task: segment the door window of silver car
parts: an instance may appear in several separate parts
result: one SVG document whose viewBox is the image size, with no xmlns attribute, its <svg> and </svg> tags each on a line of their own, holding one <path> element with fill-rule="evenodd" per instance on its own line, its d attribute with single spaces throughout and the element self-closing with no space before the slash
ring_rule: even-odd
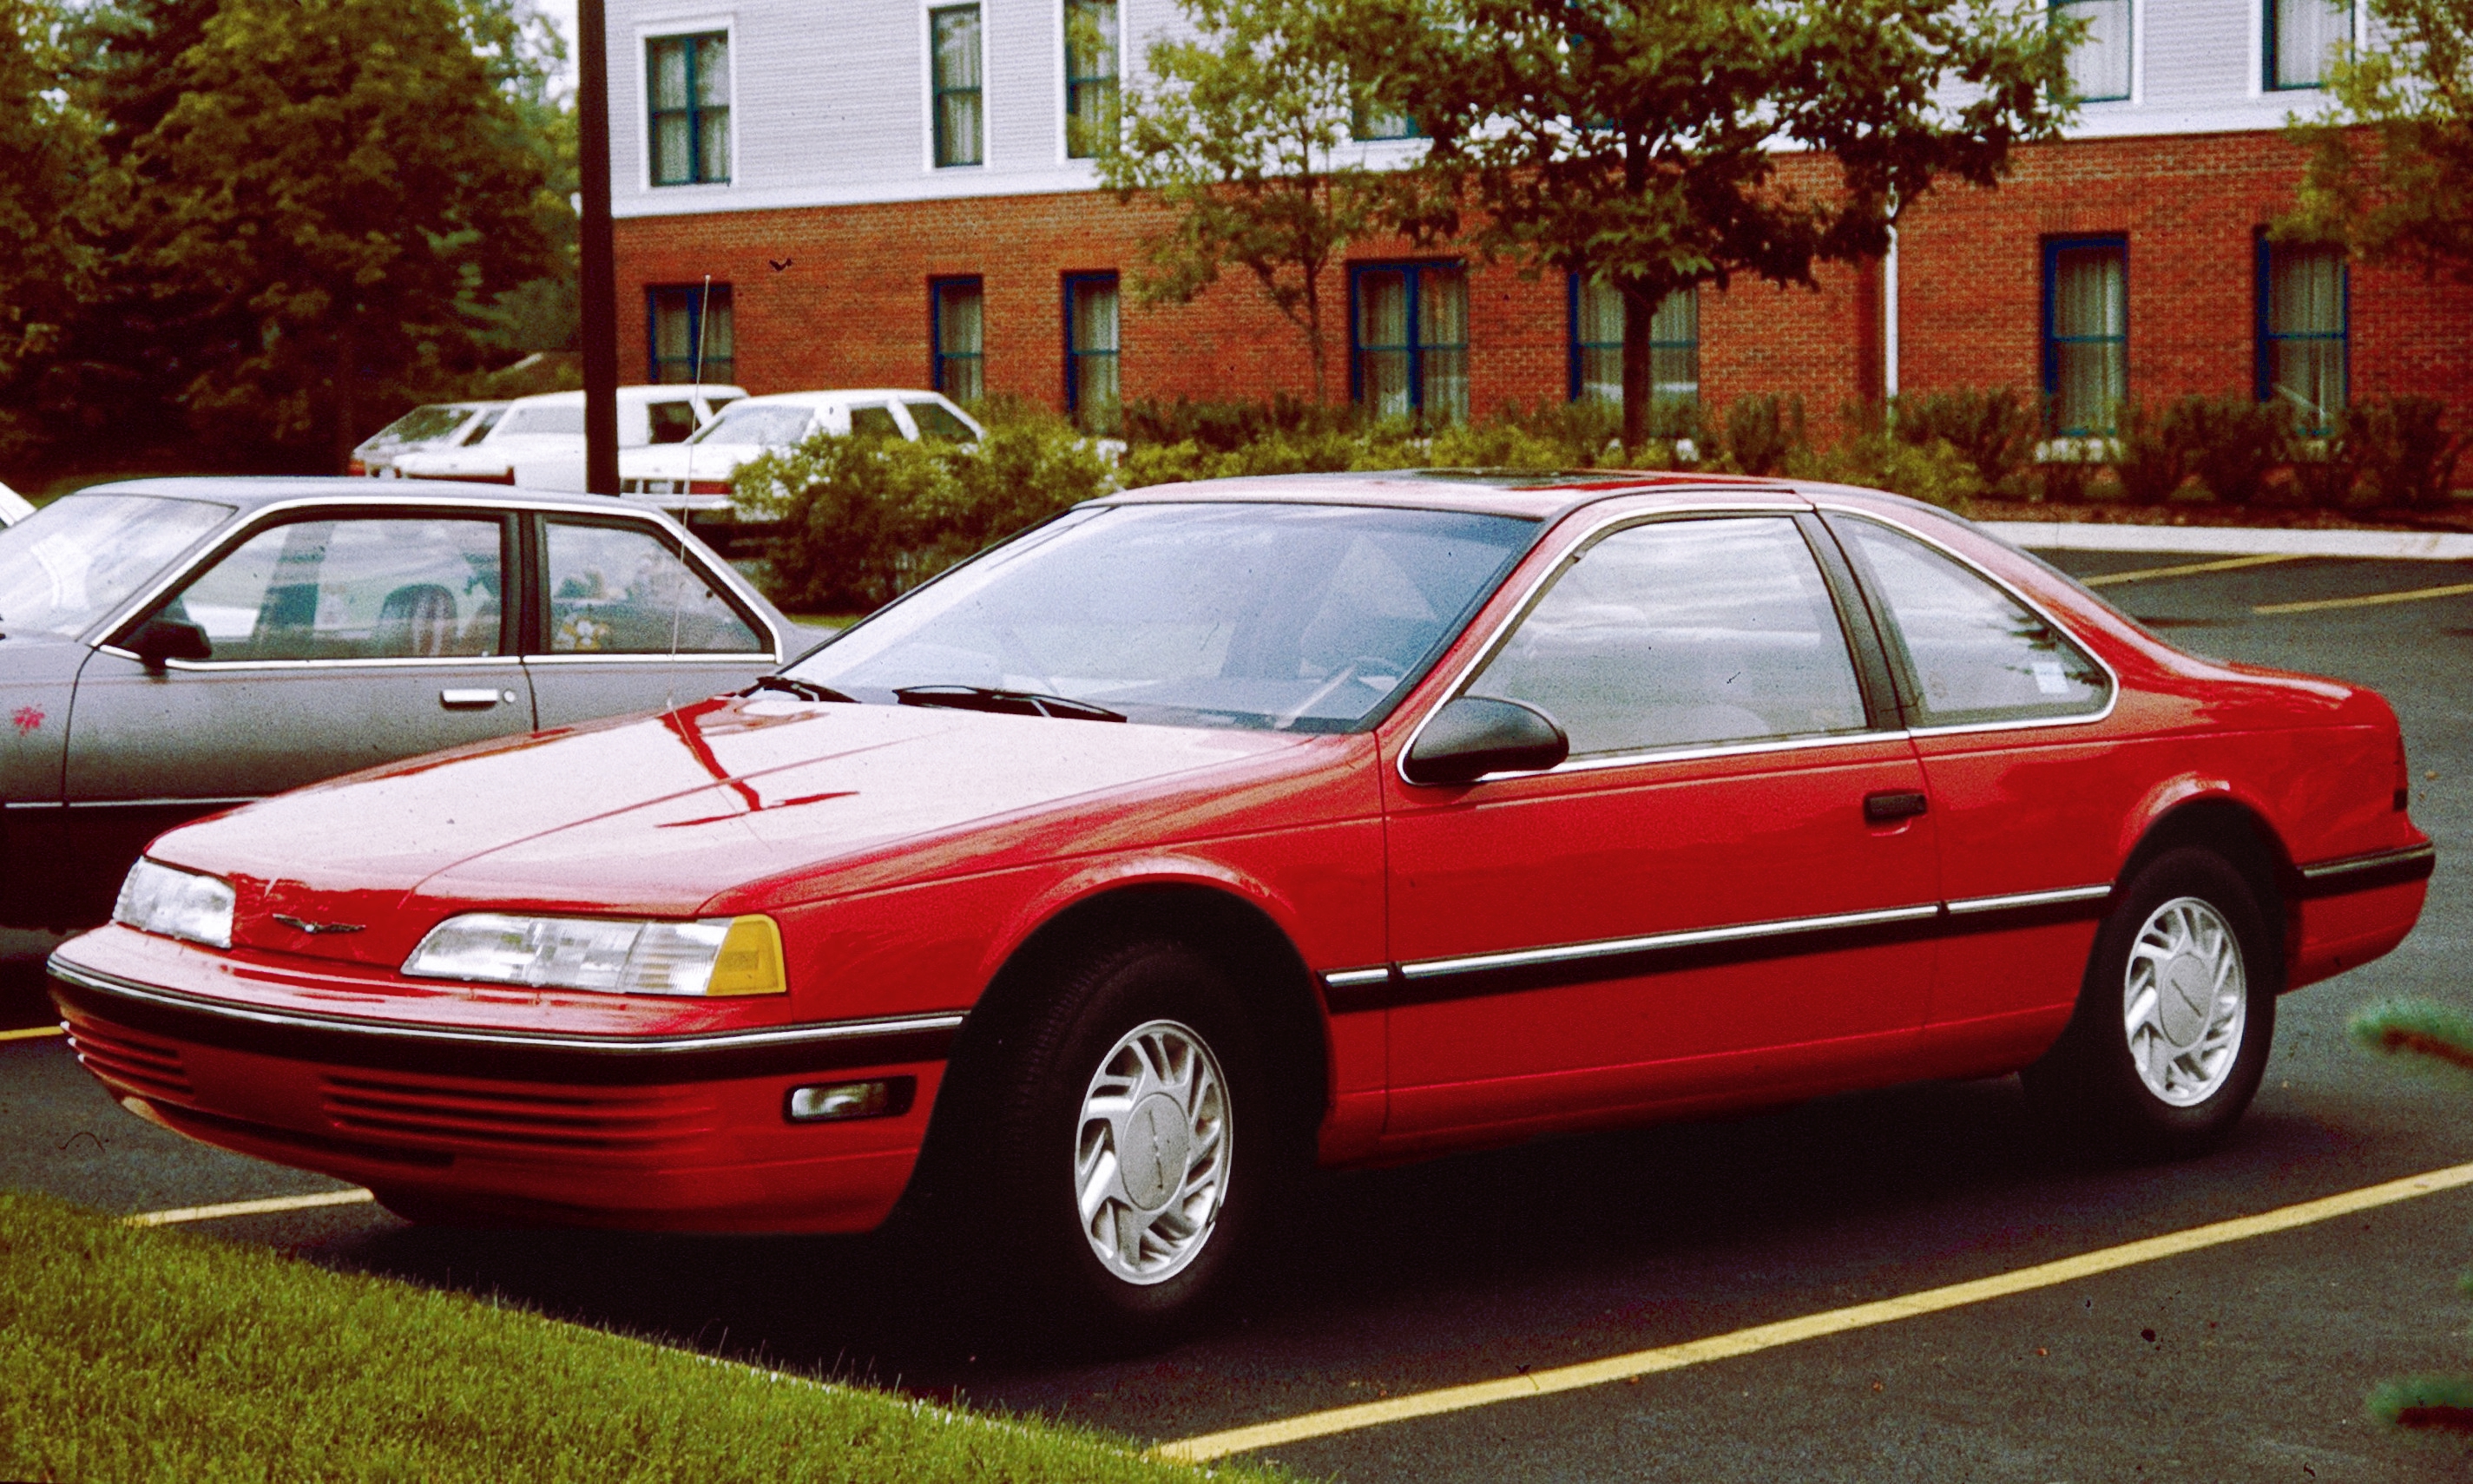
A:
<svg viewBox="0 0 2473 1484">
<path fill-rule="evenodd" d="M 550 520 L 546 526 L 550 652 L 581 655 L 737 654 L 764 652 L 768 644 L 699 571 L 682 561 L 678 545 L 644 527 Z"/>
<path fill-rule="evenodd" d="M 1516 700 L 1544 710 L 1567 730 L 1574 757 L 1862 730 L 1866 718 L 1847 643 L 1816 562 L 1791 518 L 1763 516 L 1649 523 L 1620 530 L 1598 540 L 1564 570 L 1468 687 L 1469 694 Z"/>
<path fill-rule="evenodd" d="M 2053 626 L 1982 577 L 1919 541 L 1864 519 L 1834 520 L 1835 529 L 1849 539 L 1889 613 L 1894 641 L 1903 651 L 1922 726 L 1945 726 L 2067 716 L 2100 710 L 2109 697 L 2109 678 L 2091 658 Z"/>
<path fill-rule="evenodd" d="M 81 494 L 60 499 L 0 532 L 0 634 L 77 634 L 157 576 L 170 561 L 233 515 L 233 506 L 195 500 L 129 494 Z"/>
<path fill-rule="evenodd" d="M 650 442 L 658 445 L 685 442 L 695 430 L 697 425 L 695 409 L 687 400 L 681 400 L 648 402 L 646 409 L 649 419 Z"/>
<path fill-rule="evenodd" d="M 853 436 L 904 437 L 902 431 L 889 407 L 879 404 L 863 404 L 850 408 L 851 432 Z"/>
<path fill-rule="evenodd" d="M 261 530 L 191 581 L 164 611 L 204 629 L 216 661 L 344 660 L 492 656 L 501 653 L 501 522 L 495 519 L 392 517 L 294 521 Z"/>
</svg>

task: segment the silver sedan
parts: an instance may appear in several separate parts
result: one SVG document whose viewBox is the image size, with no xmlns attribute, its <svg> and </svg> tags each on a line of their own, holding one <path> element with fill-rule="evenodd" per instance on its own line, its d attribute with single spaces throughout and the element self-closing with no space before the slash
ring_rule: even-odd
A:
<svg viewBox="0 0 2473 1484">
<path fill-rule="evenodd" d="M 686 702 L 744 686 L 813 644 L 711 552 L 661 514 L 601 498 L 446 485 L 375 487 L 366 479 L 185 478 L 115 483 L 66 496 L 0 532 L 0 926 L 61 926 L 102 920 L 117 882 L 150 838 L 178 822 L 343 773 L 456 745 Z"/>
</svg>

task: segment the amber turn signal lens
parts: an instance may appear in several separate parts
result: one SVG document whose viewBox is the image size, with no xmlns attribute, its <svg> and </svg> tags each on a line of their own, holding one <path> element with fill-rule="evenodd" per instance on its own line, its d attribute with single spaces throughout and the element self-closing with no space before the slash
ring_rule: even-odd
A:
<svg viewBox="0 0 2473 1484">
<path fill-rule="evenodd" d="M 782 946 L 778 927 L 769 917 L 750 915 L 733 919 L 715 957 L 706 994 L 719 996 L 783 993 L 787 990 Z"/>
</svg>

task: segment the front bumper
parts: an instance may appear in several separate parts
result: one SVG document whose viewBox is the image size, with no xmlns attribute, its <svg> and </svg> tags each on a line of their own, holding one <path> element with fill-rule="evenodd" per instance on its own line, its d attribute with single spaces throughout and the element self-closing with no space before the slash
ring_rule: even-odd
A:
<svg viewBox="0 0 2473 1484">
<path fill-rule="evenodd" d="M 53 993 L 81 1062 L 131 1111 L 207 1143 L 365 1185 L 407 1207 L 550 1224 L 681 1231 L 853 1232 L 879 1225 L 900 1195 L 916 1159 L 959 1014 L 659 1036 L 579 1036 L 401 1021 L 223 999 L 132 978 L 79 960 L 72 943 L 52 958 Z M 865 1079 L 888 1079 L 908 1091 L 892 1115 L 836 1123 L 790 1123 L 785 1111 L 793 1087 Z"/>
</svg>

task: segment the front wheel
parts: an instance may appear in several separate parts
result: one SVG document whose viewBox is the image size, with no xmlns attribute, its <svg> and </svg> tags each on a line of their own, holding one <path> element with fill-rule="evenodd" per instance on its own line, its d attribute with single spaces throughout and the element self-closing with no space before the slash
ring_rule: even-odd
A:
<svg viewBox="0 0 2473 1484">
<path fill-rule="evenodd" d="M 1148 941 L 1096 953 L 1060 978 L 1005 1071 L 993 1136 L 998 1219 L 1008 1230 L 1007 1259 L 1022 1307 L 1082 1340 L 1113 1346 L 1158 1343 L 1189 1325 L 1223 1292 L 1271 1190 L 1269 1175 L 1284 1142 L 1253 1018 L 1228 974 L 1210 959 L 1174 941 Z"/>
<path fill-rule="evenodd" d="M 2158 855 L 2126 883 L 2099 932 L 2076 1013 L 2058 1042 L 2023 1076 L 2038 1115 L 2074 1143 L 2137 1159 L 2194 1155 L 2221 1138 L 2242 1116 L 2261 1082 L 2271 1041 L 2281 971 L 2275 944 L 2249 884 L 2220 856 L 2194 848 Z"/>
</svg>

